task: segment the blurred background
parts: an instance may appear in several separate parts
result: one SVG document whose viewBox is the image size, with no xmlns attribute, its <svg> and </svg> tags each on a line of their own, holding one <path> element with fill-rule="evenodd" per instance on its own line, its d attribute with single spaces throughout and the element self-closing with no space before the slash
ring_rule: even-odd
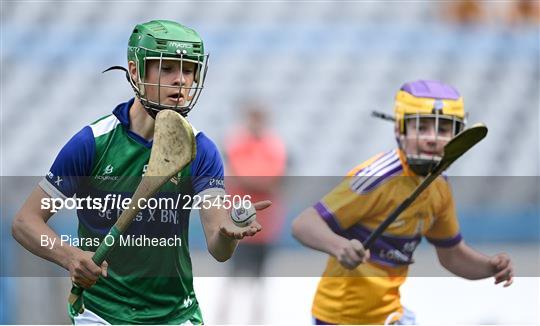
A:
<svg viewBox="0 0 540 326">
<path fill-rule="evenodd" d="M 247 99 L 265 107 L 269 125 L 287 150 L 286 185 L 320 183 L 319 190 L 284 200 L 280 231 L 272 238 L 262 280 L 231 285 L 226 274 L 204 273 L 214 265 L 206 251 L 198 217 L 193 213 L 190 234 L 197 280 L 195 286 L 207 323 L 310 323 L 310 307 L 318 276 L 322 271 L 326 257 L 302 248 L 290 237 L 290 220 L 332 186 L 323 176 L 338 177 L 375 154 L 395 147 L 392 124 L 369 116 L 372 109 L 392 113 L 394 94 L 404 82 L 419 79 L 439 79 L 456 87 L 464 97 L 470 123 L 482 121 L 490 127 L 489 136 L 448 171 L 455 190 L 462 229 L 467 241 L 491 254 L 505 250 L 515 257 L 519 278 L 510 289 L 495 288 L 490 281 L 470 282 L 445 276 L 444 272 L 418 273 L 403 288 L 403 303 L 417 313 L 420 324 L 444 323 L 539 324 L 540 194 L 540 119 L 540 10 L 538 1 L 362 2 L 137 2 L 125 1 L 27 2 L 1 2 L 1 143 L 0 174 L 2 178 L 0 233 L 0 323 L 68 323 L 64 308 L 70 281 L 50 275 L 62 274 L 60 268 L 24 254 L 10 234 L 10 221 L 35 183 L 20 185 L 15 195 L 9 193 L 19 176 L 43 176 L 66 141 L 82 127 L 111 112 L 116 105 L 134 96 L 122 72 L 100 73 L 112 65 L 126 65 L 127 40 L 135 24 L 154 19 L 171 19 L 198 30 L 211 57 L 204 91 L 189 121 L 212 138 L 225 153 L 227 134 L 243 122 L 241 106 Z M 264 302 L 257 320 L 226 304 L 241 301 L 254 285 L 262 288 L 257 301 Z M 291 258 L 314 265 L 313 271 L 300 277 L 278 270 Z M 56 231 L 74 234 L 77 225 L 72 211 L 53 221 Z M 437 264 L 432 248 L 421 246 L 414 258 L 430 267 Z"/>
</svg>

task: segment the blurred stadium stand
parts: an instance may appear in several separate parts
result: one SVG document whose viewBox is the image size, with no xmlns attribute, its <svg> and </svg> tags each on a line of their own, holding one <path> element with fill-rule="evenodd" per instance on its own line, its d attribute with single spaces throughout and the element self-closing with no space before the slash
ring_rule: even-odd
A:
<svg viewBox="0 0 540 326">
<path fill-rule="evenodd" d="M 471 205 L 460 208 L 462 226 L 467 239 L 494 241 L 539 241 L 539 213 L 540 135 L 540 31 L 538 25 L 525 24 L 510 26 L 498 23 L 458 25 L 445 21 L 436 2 L 279 2 L 252 3 L 240 2 L 123 2 L 119 1 L 71 2 L 1 2 L 1 154 L 0 176 L 44 175 L 60 149 L 73 134 L 89 123 L 110 112 L 120 102 L 132 97 L 132 91 L 121 72 L 100 73 L 112 65 L 126 65 L 127 38 L 136 23 L 153 19 L 171 19 L 192 27 L 200 33 L 211 56 L 206 88 L 190 117 L 193 124 L 221 145 L 225 132 L 237 119 L 235 111 L 238 101 L 246 97 L 261 97 L 274 111 L 274 124 L 286 142 L 292 158 L 289 176 L 341 176 L 357 164 L 377 153 L 395 146 L 392 124 L 370 117 L 372 109 L 392 113 L 393 97 L 403 82 L 418 79 L 439 79 L 454 85 L 464 96 L 470 122 L 484 121 L 490 128 L 489 137 L 449 170 L 450 176 L 511 176 L 521 187 L 503 211 L 493 203 L 508 193 L 503 190 L 509 178 L 492 178 L 458 197 L 458 207 L 463 201 Z M 4 219 L 6 212 L 13 212 L 17 207 L 2 207 L 2 245 L 5 251 L 11 214 Z M 196 249 L 204 246 L 200 223 L 194 220 L 192 240 Z M 0 323 L 8 323 L 14 318 L 4 305 Z M 287 232 L 280 243 L 286 247 L 295 243 Z M 9 283 L 0 281 L 0 295 L 2 303 Z M 289 220 L 304 207 L 290 207 Z M 48 317 L 48 323 L 65 322 L 64 317 Z M 36 320 L 22 318 L 19 322 L 32 323 Z M 486 220 L 491 227 L 485 232 Z"/>
<path fill-rule="evenodd" d="M 174 19 L 196 28 L 203 37 L 211 58 L 206 89 L 191 117 L 195 124 L 219 142 L 233 119 L 232 113 L 237 100 L 244 96 L 259 96 L 266 99 L 276 112 L 276 125 L 287 141 L 294 159 L 290 175 L 342 175 L 353 166 L 381 150 L 394 146 L 391 124 L 373 120 L 368 113 L 375 109 L 391 113 L 394 94 L 404 81 L 422 78 L 441 79 L 456 86 L 464 96 L 471 122 L 484 121 L 490 128 L 489 138 L 450 171 L 451 175 L 539 175 L 539 146 L 538 123 L 540 76 L 539 31 L 536 25 L 514 29 L 502 26 L 469 25 L 465 27 L 441 23 L 437 18 L 435 7 L 417 2 L 394 5 L 369 3 L 253 4 L 237 6 L 215 3 L 161 3 L 131 6 L 106 2 L 92 3 L 42 2 L 29 4 L 6 2 L 2 14 L 2 79 L 3 175 L 43 175 L 48 168 L 55 154 L 72 134 L 91 121 L 109 112 L 117 103 L 130 97 L 132 92 L 121 73 L 113 72 L 103 75 L 99 72 L 113 65 L 126 65 L 126 39 L 135 23 L 157 17 Z"/>
</svg>

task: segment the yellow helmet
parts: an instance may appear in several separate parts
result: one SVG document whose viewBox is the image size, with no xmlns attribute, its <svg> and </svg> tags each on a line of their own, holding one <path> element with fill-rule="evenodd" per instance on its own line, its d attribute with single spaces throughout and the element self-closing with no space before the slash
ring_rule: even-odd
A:
<svg viewBox="0 0 540 326">
<path fill-rule="evenodd" d="M 436 165 L 441 159 L 440 154 L 425 154 L 417 145 L 415 150 L 411 151 L 405 150 L 403 141 L 410 137 L 415 137 L 418 145 L 419 137 L 420 119 L 431 118 L 435 120 L 435 135 L 434 142 L 443 141 L 442 137 L 438 138 L 438 128 L 441 119 L 452 121 L 451 137 L 462 131 L 465 125 L 466 115 L 463 103 L 463 98 L 456 89 L 439 81 L 419 80 L 417 81 L 405 83 L 400 89 L 396 95 L 394 112 L 395 116 L 398 144 L 406 156 L 408 164 L 415 173 L 421 175 L 427 175 Z M 407 125 L 406 120 L 412 120 L 416 120 L 416 133 L 409 134 L 407 131 Z"/>
<path fill-rule="evenodd" d="M 405 126 L 405 119 L 407 115 L 433 117 L 437 116 L 455 121 L 456 128 L 455 133 L 459 132 L 464 128 L 466 117 L 462 97 L 456 89 L 439 81 L 419 80 L 405 83 L 396 94 L 394 111 L 396 123 L 400 134 L 406 133 Z"/>
</svg>

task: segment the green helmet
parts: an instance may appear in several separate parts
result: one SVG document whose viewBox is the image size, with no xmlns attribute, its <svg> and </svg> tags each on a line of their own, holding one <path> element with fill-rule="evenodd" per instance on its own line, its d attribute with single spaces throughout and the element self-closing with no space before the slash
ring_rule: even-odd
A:
<svg viewBox="0 0 540 326">
<path fill-rule="evenodd" d="M 163 20 L 156 20 L 136 25 L 129 39 L 127 56 L 129 61 L 135 62 L 138 74 L 138 80 L 134 81 L 128 73 L 130 82 L 137 96 L 149 114 L 153 116 L 163 109 L 172 109 L 186 116 L 196 103 L 203 87 L 207 69 L 208 55 L 204 51 L 203 41 L 196 31 L 173 21 Z M 167 87 L 186 88 L 183 86 L 161 85 L 161 80 L 158 80 L 158 85 L 145 82 L 146 64 L 148 60 L 159 60 L 160 67 L 163 60 L 179 60 L 181 66 L 183 62 L 191 62 L 195 64 L 195 76 L 193 84 L 189 89 L 189 96 L 181 106 L 178 101 L 175 105 L 168 105 L 150 100 L 146 97 L 145 86 L 151 85 L 161 87 Z"/>
</svg>

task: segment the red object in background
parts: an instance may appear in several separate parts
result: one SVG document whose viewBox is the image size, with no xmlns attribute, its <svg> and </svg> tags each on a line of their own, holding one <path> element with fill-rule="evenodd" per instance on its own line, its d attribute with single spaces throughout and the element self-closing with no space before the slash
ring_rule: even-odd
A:
<svg viewBox="0 0 540 326">
<path fill-rule="evenodd" d="M 279 136 L 270 131 L 265 130 L 255 134 L 247 128 L 240 128 L 226 138 L 225 149 L 228 161 L 226 186 L 229 194 L 242 196 L 250 194 L 252 203 L 263 200 L 271 200 L 273 204 L 269 208 L 257 212 L 257 219 L 264 229 L 254 237 L 243 238 L 242 242 L 249 243 L 264 243 L 269 244 L 278 238 L 283 224 L 285 211 L 279 197 L 280 182 L 285 173 L 287 157 L 285 147 Z"/>
</svg>

